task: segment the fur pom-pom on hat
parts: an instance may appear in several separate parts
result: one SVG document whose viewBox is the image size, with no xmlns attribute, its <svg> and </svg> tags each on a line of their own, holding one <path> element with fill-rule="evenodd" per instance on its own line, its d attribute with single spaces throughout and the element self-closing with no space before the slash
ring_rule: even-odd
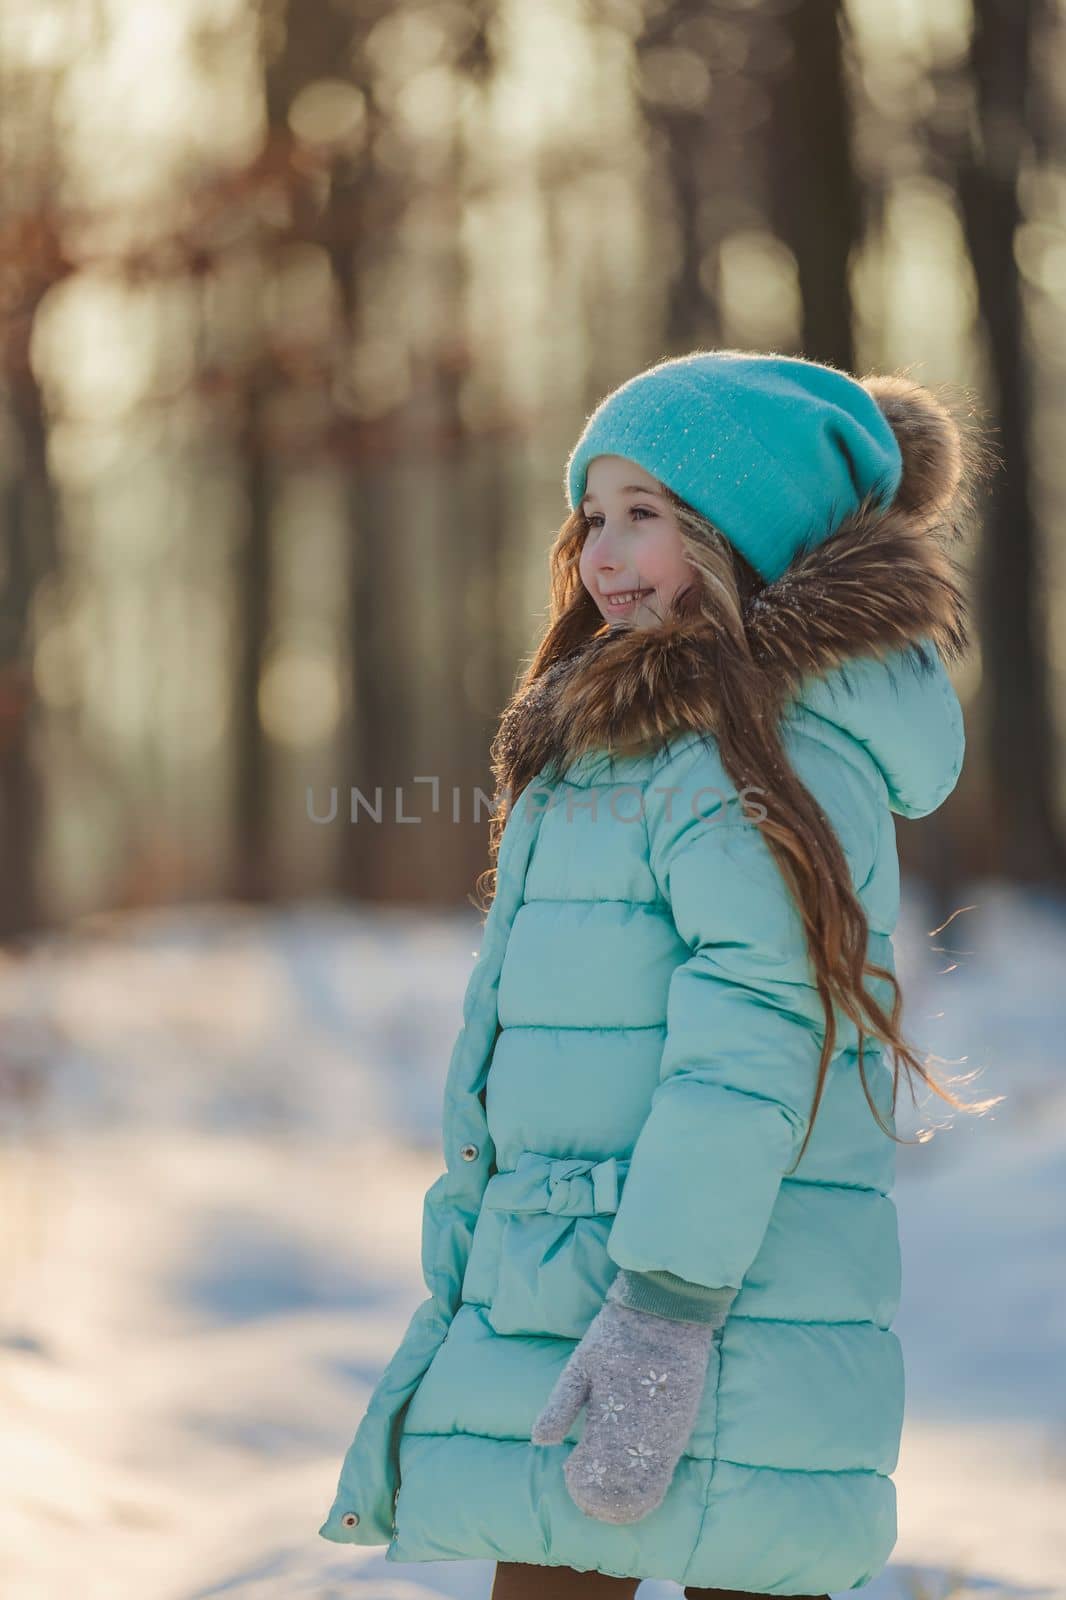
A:
<svg viewBox="0 0 1066 1600">
<path fill-rule="evenodd" d="M 872 396 L 891 428 L 901 453 L 902 473 L 894 503 L 901 509 L 917 517 L 931 519 L 940 515 L 951 505 L 959 491 L 964 471 L 963 439 L 957 420 L 931 390 L 903 375 L 869 374 L 860 380 L 862 387 Z"/>
</svg>

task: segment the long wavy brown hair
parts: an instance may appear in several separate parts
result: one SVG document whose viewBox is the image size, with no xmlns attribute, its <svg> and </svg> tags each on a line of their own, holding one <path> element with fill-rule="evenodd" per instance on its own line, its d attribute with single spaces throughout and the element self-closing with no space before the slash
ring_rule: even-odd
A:
<svg viewBox="0 0 1066 1600">
<path fill-rule="evenodd" d="M 858 1063 L 864 1094 L 879 1127 L 898 1143 L 924 1142 L 931 1134 L 924 1130 L 916 1140 L 902 1140 L 883 1119 L 870 1091 L 862 1057 L 866 1037 L 879 1039 L 893 1059 L 892 1113 L 896 1110 L 901 1065 L 905 1069 L 914 1105 L 916 1076 L 955 1110 L 981 1114 L 1000 1102 L 1002 1096 L 975 1102 L 961 1101 L 945 1084 L 970 1082 L 974 1072 L 937 1079 L 901 1034 L 902 991 L 894 972 L 867 960 L 869 926 L 838 837 L 787 758 L 779 729 L 780 689 L 757 664 L 745 626 L 745 606 L 765 584 L 761 576 L 716 527 L 664 485 L 676 514 L 694 579 L 670 603 L 665 616 L 701 616 L 714 640 L 714 657 L 708 667 L 716 676 L 719 713 L 714 731 L 724 765 L 739 794 L 747 785 L 762 790 L 765 817 L 757 822 L 802 915 L 817 990 L 825 1016 L 825 1032 L 807 1132 L 795 1162 L 802 1160 L 814 1126 L 837 1036 L 836 1006 L 858 1030 Z M 589 639 L 610 629 L 580 577 L 578 563 L 589 525 L 580 507 L 569 515 L 558 530 L 549 552 L 550 596 L 547 631 L 517 683 L 513 703 L 537 679 Z M 475 905 L 486 912 L 495 894 L 499 848 L 508 814 L 537 772 L 523 769 L 503 747 L 499 730 L 490 749 L 497 796 L 490 823 L 490 866 L 477 878 Z M 887 1010 L 863 983 L 867 974 L 889 986 L 891 1009 Z"/>
</svg>

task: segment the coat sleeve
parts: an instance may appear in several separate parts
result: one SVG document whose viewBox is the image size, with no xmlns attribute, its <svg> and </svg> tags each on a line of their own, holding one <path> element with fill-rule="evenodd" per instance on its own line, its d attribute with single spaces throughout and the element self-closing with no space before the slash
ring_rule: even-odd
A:
<svg viewBox="0 0 1066 1600">
<path fill-rule="evenodd" d="M 663 1053 L 648 1116 L 635 1143 L 619 1206 L 607 1240 L 607 1252 L 620 1268 L 639 1273 L 671 1273 L 693 1285 L 739 1288 L 762 1243 L 783 1175 L 793 1162 L 806 1133 L 825 1029 L 823 1009 L 814 984 L 802 919 L 767 841 L 727 780 L 718 757 L 705 756 L 688 766 L 686 778 L 660 776 L 658 792 L 668 799 L 647 809 L 651 869 L 691 955 L 676 967 L 670 979 Z M 838 1012 L 837 1048 L 847 1041 Z"/>
</svg>

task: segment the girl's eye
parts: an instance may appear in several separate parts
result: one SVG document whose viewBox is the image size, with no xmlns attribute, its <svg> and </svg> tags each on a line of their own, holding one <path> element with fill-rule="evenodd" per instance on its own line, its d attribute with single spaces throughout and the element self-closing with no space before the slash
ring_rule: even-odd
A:
<svg viewBox="0 0 1066 1600">
<path fill-rule="evenodd" d="M 652 508 L 640 506 L 631 506 L 630 511 L 631 515 L 639 512 L 650 517 L 655 517 L 656 513 Z M 590 528 L 596 526 L 600 514 L 588 513 L 585 520 Z"/>
</svg>

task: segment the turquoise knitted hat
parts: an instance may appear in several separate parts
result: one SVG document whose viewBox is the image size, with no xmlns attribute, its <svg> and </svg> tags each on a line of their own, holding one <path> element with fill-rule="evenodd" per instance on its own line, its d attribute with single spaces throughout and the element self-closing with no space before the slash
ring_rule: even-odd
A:
<svg viewBox="0 0 1066 1600">
<path fill-rule="evenodd" d="M 726 350 L 697 352 L 659 362 L 609 393 L 592 412 L 567 462 L 565 484 L 570 509 L 576 509 L 585 493 L 587 466 L 595 455 L 614 454 L 633 460 L 711 521 L 768 582 L 779 576 L 801 549 L 812 548 L 829 536 L 872 490 L 886 508 L 899 488 L 904 465 L 895 434 L 871 393 L 856 379 L 837 369 L 797 357 Z"/>
</svg>

